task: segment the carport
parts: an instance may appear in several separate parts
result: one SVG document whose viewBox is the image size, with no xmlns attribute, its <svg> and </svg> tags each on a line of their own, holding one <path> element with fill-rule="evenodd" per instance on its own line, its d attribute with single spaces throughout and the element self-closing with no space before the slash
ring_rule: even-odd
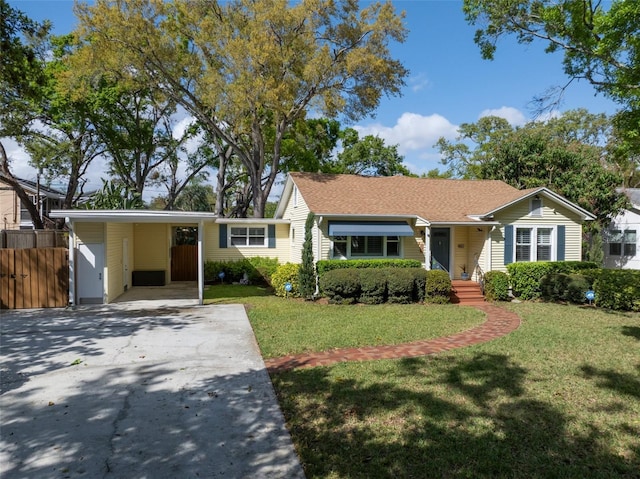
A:
<svg viewBox="0 0 640 479">
<path fill-rule="evenodd" d="M 175 275 L 178 254 L 183 256 L 183 250 L 176 249 L 182 231 L 194 232 L 190 247 L 185 248 L 186 254 L 192 254 L 198 258 L 191 257 L 193 278 L 186 276 L 198 290 L 198 303 L 202 305 L 204 280 L 205 224 L 213 223 L 216 217 L 213 213 L 134 210 L 53 210 L 50 217 L 64 218 L 69 229 L 69 301 L 71 305 L 111 303 L 133 288 L 164 287 L 159 292 L 168 292 L 174 279 L 184 280 L 184 276 Z"/>
</svg>

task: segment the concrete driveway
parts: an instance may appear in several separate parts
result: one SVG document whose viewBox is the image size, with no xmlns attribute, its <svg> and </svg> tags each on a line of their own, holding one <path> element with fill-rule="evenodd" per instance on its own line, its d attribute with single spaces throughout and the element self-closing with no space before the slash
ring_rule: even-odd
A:
<svg viewBox="0 0 640 479">
<path fill-rule="evenodd" d="M 192 306 L 165 301 L 161 302 L 136 302 L 62 310 L 1 311 L 0 365 L 2 369 L 0 404 L 0 465 L 2 478 L 304 478 L 303 474 L 243 307 L 238 305 Z"/>
</svg>

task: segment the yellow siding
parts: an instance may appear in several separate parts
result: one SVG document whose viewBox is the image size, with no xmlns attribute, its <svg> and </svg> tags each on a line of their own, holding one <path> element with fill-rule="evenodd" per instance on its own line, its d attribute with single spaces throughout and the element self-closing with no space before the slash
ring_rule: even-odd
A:
<svg viewBox="0 0 640 479">
<path fill-rule="evenodd" d="M 165 281 L 168 283 L 170 279 L 170 226 L 166 224 L 136 224 L 134 227 L 134 253 L 133 270 L 161 270 L 165 271 Z"/>
<path fill-rule="evenodd" d="M 305 225 L 307 217 L 310 211 L 306 203 L 300 194 L 297 194 L 297 204 L 294 206 L 294 197 L 296 196 L 293 192 L 290 196 L 283 215 L 283 219 L 289 220 L 291 233 L 290 240 L 289 257 L 289 261 L 295 263 L 301 263 L 303 242 L 304 244 Z M 318 230 L 314 227 L 313 236 L 314 249 L 313 247 L 314 258 L 317 254 Z M 316 217 L 316 226 L 319 219 L 320 218 Z"/>
<path fill-rule="evenodd" d="M 105 227 L 104 223 L 80 223 L 74 224 L 74 228 L 77 241 L 79 243 L 87 244 L 104 243 L 105 240 L 104 235 Z"/>
<path fill-rule="evenodd" d="M 290 261 L 290 257 L 289 224 L 275 224 L 276 238 L 276 248 L 260 247 L 238 247 L 229 245 L 227 248 L 220 248 L 219 244 L 220 224 L 205 224 L 205 249 L 204 251 L 205 261 L 233 261 L 245 258 L 260 257 L 277 258 L 280 263 L 285 263 Z M 267 228 L 266 224 L 257 219 L 255 225 Z M 228 224 L 226 228 L 230 228 L 234 225 Z"/>
<path fill-rule="evenodd" d="M 106 269 L 104 281 L 106 285 L 106 302 L 109 303 L 119 296 L 124 292 L 123 275 L 123 239 L 128 238 L 130 245 L 133 241 L 133 225 L 129 223 L 106 223 L 105 261 Z M 130 264 L 132 258 L 129 258 Z"/>
<path fill-rule="evenodd" d="M 469 228 L 469 256 L 467 264 L 469 267 L 469 273 L 472 274 L 471 280 L 478 280 L 478 274 L 487 271 L 488 267 L 487 262 L 488 256 L 489 242 L 487 241 L 488 227 L 484 226 L 480 227 L 474 226 Z M 480 270 L 477 269 L 478 266 Z"/>
<path fill-rule="evenodd" d="M 457 226 L 451 228 L 451 242 L 453 261 L 451 266 L 454 279 L 460 279 L 462 272 L 462 266 L 466 266 L 466 271 L 470 274 L 472 279 L 477 279 L 477 275 L 476 264 L 484 271 L 487 271 L 484 262 L 486 254 L 486 244 L 485 244 L 487 227 L 472 226 Z"/>
<path fill-rule="evenodd" d="M 559 225 L 564 225 L 566 229 L 565 234 L 565 261 L 580 261 L 582 257 L 582 233 L 581 218 L 566 208 L 544 197 L 543 204 L 543 212 L 542 217 L 529 217 L 529 201 L 524 201 L 500 212 L 495 219 L 501 223 L 500 227 L 495 227 L 491 233 L 492 249 L 492 257 L 491 270 L 507 271 L 504 262 L 504 225 L 510 224 L 515 226 L 540 226 L 555 227 Z M 555 237 L 553 243 L 554 249 L 557 244 Z"/>
<path fill-rule="evenodd" d="M 19 229 L 21 219 L 20 214 L 20 201 L 15 193 L 7 183 L 0 181 L 0 229 L 10 230 L 15 229 Z"/>
</svg>

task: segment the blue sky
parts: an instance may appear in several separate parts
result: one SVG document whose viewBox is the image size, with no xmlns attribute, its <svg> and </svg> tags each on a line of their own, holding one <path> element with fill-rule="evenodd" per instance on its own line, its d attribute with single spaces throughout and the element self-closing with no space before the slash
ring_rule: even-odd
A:
<svg viewBox="0 0 640 479">
<path fill-rule="evenodd" d="M 354 125 L 361 133 L 379 135 L 389 144 L 397 144 L 410 171 L 421 173 L 440 166 L 438 154 L 433 145 L 441 135 L 453 140 L 458 125 L 477 121 L 483 115 L 498 114 L 517 126 L 533 118 L 529 106 L 531 100 L 551 87 L 565 84 L 568 80 L 562 70 L 562 53 L 546 54 L 543 43 L 537 42 L 527 45 L 518 45 L 514 37 L 505 37 L 499 44 L 494 61 L 483 60 L 473 38 L 475 27 L 467 25 L 464 18 L 461 0 L 395 0 L 394 4 L 398 11 L 405 10 L 409 34 L 405 43 L 392 45 L 393 56 L 401 61 L 410 72 L 402 97 L 383 98 L 374 118 L 367 118 Z M 73 0 L 8 0 L 9 4 L 36 20 L 50 19 L 56 34 L 70 32 L 76 21 L 72 11 Z M 584 81 L 571 83 L 557 113 L 576 108 L 585 108 L 592 112 L 612 114 L 616 109 L 616 105 L 601 95 L 596 96 L 594 88 Z M 26 168 L 26 158 L 15 146 L 7 152 L 15 158 L 13 164 L 15 173 L 27 177 L 35 175 Z"/>
</svg>

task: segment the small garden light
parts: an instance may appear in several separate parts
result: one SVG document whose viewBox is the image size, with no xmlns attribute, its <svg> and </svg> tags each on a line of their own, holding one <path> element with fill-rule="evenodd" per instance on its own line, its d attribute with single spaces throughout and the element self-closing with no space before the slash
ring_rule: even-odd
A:
<svg viewBox="0 0 640 479">
<path fill-rule="evenodd" d="M 590 305 L 591 305 L 593 300 L 595 299 L 595 292 L 592 290 L 587 290 L 585 294 L 586 299 L 588 300 Z"/>
</svg>

